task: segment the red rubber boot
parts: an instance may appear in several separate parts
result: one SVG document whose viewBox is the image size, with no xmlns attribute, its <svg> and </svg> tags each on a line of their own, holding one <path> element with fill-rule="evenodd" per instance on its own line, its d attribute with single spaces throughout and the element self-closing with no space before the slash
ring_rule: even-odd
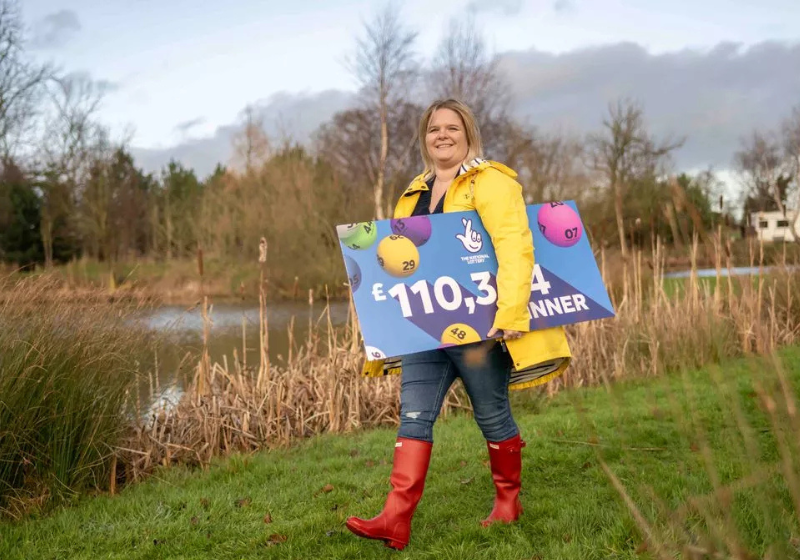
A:
<svg viewBox="0 0 800 560">
<path fill-rule="evenodd" d="M 390 481 L 393 488 L 390 492 L 381 513 L 377 516 L 367 520 L 354 517 L 347 518 L 346 525 L 349 530 L 360 537 L 382 540 L 386 546 L 400 551 L 409 543 L 411 520 L 422 494 L 431 454 L 432 444 L 424 441 L 398 437 L 395 447 L 392 471 Z"/>
<path fill-rule="evenodd" d="M 511 523 L 517 520 L 523 511 L 519 496 L 521 485 L 521 449 L 526 446 L 523 440 L 517 435 L 504 441 L 498 442 L 487 442 L 490 459 L 492 475 L 496 490 L 496 496 L 493 509 L 489 517 L 481 522 L 485 528 L 495 522 Z"/>
</svg>

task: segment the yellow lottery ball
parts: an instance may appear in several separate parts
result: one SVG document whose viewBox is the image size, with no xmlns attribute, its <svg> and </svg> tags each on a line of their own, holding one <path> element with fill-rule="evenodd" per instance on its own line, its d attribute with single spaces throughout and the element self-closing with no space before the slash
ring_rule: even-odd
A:
<svg viewBox="0 0 800 560">
<path fill-rule="evenodd" d="M 482 339 L 474 328 L 466 324 L 460 323 L 455 323 L 445 328 L 440 339 L 442 344 L 452 344 L 459 345 L 478 342 Z"/>
<path fill-rule="evenodd" d="M 395 277 L 407 277 L 413 274 L 417 269 L 419 265 L 419 253 L 417 248 L 411 240 L 401 235 L 391 235 L 381 240 L 377 249 L 377 258 L 380 265 L 386 272 Z"/>
</svg>

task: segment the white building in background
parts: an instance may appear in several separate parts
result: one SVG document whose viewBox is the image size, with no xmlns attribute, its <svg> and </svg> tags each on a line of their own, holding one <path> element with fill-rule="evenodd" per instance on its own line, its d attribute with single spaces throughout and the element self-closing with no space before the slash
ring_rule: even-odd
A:
<svg viewBox="0 0 800 560">
<path fill-rule="evenodd" d="M 759 240 L 771 242 L 794 241 L 797 230 L 794 228 L 800 228 L 800 223 L 795 223 L 798 217 L 796 211 L 787 210 L 785 217 L 780 211 L 760 212 L 755 212 L 751 214 L 751 225 L 754 229 Z"/>
</svg>

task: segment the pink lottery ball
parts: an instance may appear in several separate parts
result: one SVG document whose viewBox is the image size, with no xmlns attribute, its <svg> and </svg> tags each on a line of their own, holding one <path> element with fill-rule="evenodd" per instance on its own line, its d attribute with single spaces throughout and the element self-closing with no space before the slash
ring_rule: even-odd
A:
<svg viewBox="0 0 800 560">
<path fill-rule="evenodd" d="M 559 247 L 570 247 L 576 244 L 582 236 L 583 230 L 581 221 L 577 213 L 569 206 L 561 202 L 550 202 L 542 205 L 538 211 L 537 220 L 539 229 L 547 240 Z"/>
<path fill-rule="evenodd" d="M 425 244 L 431 236 L 432 230 L 430 219 L 426 216 L 416 216 L 391 220 L 391 229 L 395 234 L 404 236 L 412 241 L 415 246 L 419 247 Z"/>
</svg>

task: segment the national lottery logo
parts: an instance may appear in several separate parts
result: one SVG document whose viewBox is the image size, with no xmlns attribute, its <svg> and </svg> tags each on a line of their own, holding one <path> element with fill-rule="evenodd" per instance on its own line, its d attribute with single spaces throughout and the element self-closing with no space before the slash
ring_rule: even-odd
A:
<svg viewBox="0 0 800 560">
<path fill-rule="evenodd" d="M 465 256 L 461 256 L 461 261 L 471 265 L 481 265 L 491 257 L 487 254 L 478 254 L 483 248 L 483 237 L 481 233 L 473 229 L 471 219 L 462 218 L 462 224 L 464 227 L 464 233 L 459 233 L 454 236 L 470 254 Z"/>
<path fill-rule="evenodd" d="M 465 230 L 463 234 L 458 234 L 455 236 L 462 244 L 467 251 L 471 253 L 477 253 L 483 248 L 482 236 L 479 232 L 472 229 L 472 220 L 470 219 L 462 218 L 462 223 L 464 226 Z"/>
</svg>

